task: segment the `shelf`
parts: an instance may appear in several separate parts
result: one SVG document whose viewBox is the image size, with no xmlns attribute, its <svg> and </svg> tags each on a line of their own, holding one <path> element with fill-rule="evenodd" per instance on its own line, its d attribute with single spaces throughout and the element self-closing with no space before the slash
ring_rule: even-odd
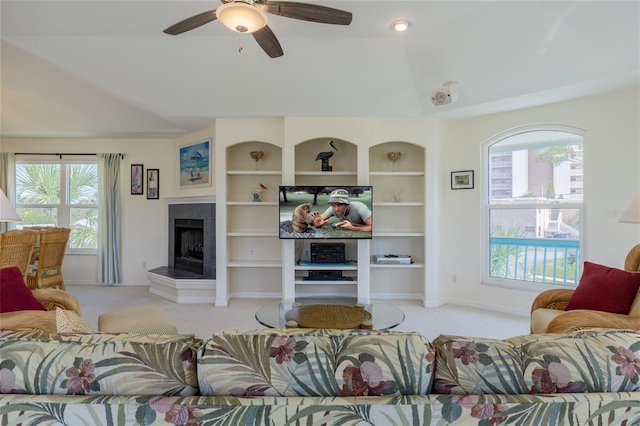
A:
<svg viewBox="0 0 640 426">
<path fill-rule="evenodd" d="M 244 232 L 237 232 L 229 231 L 231 232 L 227 232 L 227 236 L 230 237 L 277 237 L 279 236 L 277 232 L 250 232 L 252 231 Z"/>
<path fill-rule="evenodd" d="M 296 285 L 314 285 L 318 284 L 325 285 L 351 285 L 358 284 L 356 280 L 351 281 L 347 280 L 300 280 L 296 279 L 295 282 Z"/>
<path fill-rule="evenodd" d="M 368 174 L 371 176 L 424 176 L 425 173 L 422 171 L 398 171 L 394 172 L 390 171 L 385 172 L 383 171 L 372 171 Z"/>
<path fill-rule="evenodd" d="M 280 170 L 229 170 L 228 172 L 227 170 L 227 175 L 278 175 L 278 176 L 282 175 L 282 171 Z"/>
<path fill-rule="evenodd" d="M 370 263 L 371 268 L 390 269 L 420 269 L 424 268 L 424 263 L 422 262 L 415 262 L 411 264 L 378 264 L 374 262 Z"/>
<path fill-rule="evenodd" d="M 227 263 L 227 267 L 234 268 L 282 268 L 282 263 L 278 261 L 258 261 L 236 260 L 232 260 Z"/>
<path fill-rule="evenodd" d="M 294 175 L 301 176 L 356 176 L 358 172 L 354 171 L 329 171 L 325 172 L 321 171 L 296 171 Z"/>
<path fill-rule="evenodd" d="M 350 262 L 350 265 L 327 264 L 329 265 L 325 266 L 322 264 L 297 265 L 293 268 L 297 271 L 318 270 L 357 270 L 357 264 L 354 262 Z"/>
<path fill-rule="evenodd" d="M 426 204 L 423 202 L 374 202 L 373 205 L 375 207 L 422 207 Z"/>
<path fill-rule="evenodd" d="M 243 201 L 229 201 L 228 200 L 227 205 L 232 206 L 252 206 L 256 207 L 263 206 L 278 206 L 278 202 L 269 202 L 261 201 L 263 202 Z"/>
<path fill-rule="evenodd" d="M 422 232 L 377 232 L 372 234 L 374 238 L 393 237 L 419 237 L 423 237 L 426 235 Z"/>
</svg>

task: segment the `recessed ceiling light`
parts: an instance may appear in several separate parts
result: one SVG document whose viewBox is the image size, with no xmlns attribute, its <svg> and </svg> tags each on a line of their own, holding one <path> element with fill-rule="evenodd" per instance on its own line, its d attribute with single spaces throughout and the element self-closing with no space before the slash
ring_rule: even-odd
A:
<svg viewBox="0 0 640 426">
<path fill-rule="evenodd" d="M 402 32 L 407 31 L 411 23 L 407 20 L 395 20 L 397 21 L 393 21 L 390 25 L 391 29 L 398 32 Z"/>
</svg>

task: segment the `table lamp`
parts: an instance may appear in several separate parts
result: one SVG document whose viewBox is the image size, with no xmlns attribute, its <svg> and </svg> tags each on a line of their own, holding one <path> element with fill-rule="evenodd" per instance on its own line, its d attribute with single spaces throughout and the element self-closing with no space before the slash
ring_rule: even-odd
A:
<svg viewBox="0 0 640 426">
<path fill-rule="evenodd" d="M 626 210 L 623 213 L 619 221 L 622 223 L 631 223 L 640 224 L 640 193 L 638 193 Z M 640 271 L 640 244 L 638 244 L 631 249 L 625 261 L 625 269 L 630 270 L 636 270 Z"/>
<path fill-rule="evenodd" d="M 18 215 L 6 196 L 0 188 L 0 222 L 22 221 Z"/>
</svg>

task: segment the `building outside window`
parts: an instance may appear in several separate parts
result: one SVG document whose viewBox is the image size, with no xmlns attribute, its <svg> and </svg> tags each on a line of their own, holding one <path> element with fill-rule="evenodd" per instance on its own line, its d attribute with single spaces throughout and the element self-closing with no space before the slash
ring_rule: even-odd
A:
<svg viewBox="0 0 640 426">
<path fill-rule="evenodd" d="M 79 254 L 92 254 L 97 252 L 98 204 L 98 187 L 97 162 L 84 160 L 76 161 L 60 160 L 56 162 L 16 160 L 16 209 L 22 220 L 19 227 L 40 226 L 51 226 L 66 227 L 71 229 L 67 252 Z"/>
<path fill-rule="evenodd" d="M 583 178 L 583 137 L 578 129 L 556 126 L 545 128 L 538 126 L 514 130 L 491 139 L 483 144 L 483 162 L 486 173 L 484 205 L 485 252 L 483 282 L 540 290 L 539 283 L 575 287 L 579 281 L 581 260 L 581 243 L 584 239 L 583 226 L 584 183 Z"/>
</svg>

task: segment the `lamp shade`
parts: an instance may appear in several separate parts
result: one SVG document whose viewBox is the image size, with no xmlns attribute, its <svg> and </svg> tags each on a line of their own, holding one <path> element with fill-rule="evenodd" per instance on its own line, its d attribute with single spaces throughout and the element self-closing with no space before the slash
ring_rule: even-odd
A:
<svg viewBox="0 0 640 426">
<path fill-rule="evenodd" d="M 236 32 L 243 33 L 252 33 L 259 30 L 267 25 L 268 19 L 266 14 L 261 10 L 256 7 L 240 1 L 239 2 L 227 3 L 220 6 L 216 9 L 216 18 L 228 28 Z"/>
<path fill-rule="evenodd" d="M 640 193 L 638 193 L 634 199 L 624 212 L 619 221 L 623 223 L 640 223 Z"/>
<path fill-rule="evenodd" d="M 14 209 L 6 196 L 2 190 L 0 190 L 0 222 L 21 221 L 21 219 L 18 215 Z"/>
</svg>

